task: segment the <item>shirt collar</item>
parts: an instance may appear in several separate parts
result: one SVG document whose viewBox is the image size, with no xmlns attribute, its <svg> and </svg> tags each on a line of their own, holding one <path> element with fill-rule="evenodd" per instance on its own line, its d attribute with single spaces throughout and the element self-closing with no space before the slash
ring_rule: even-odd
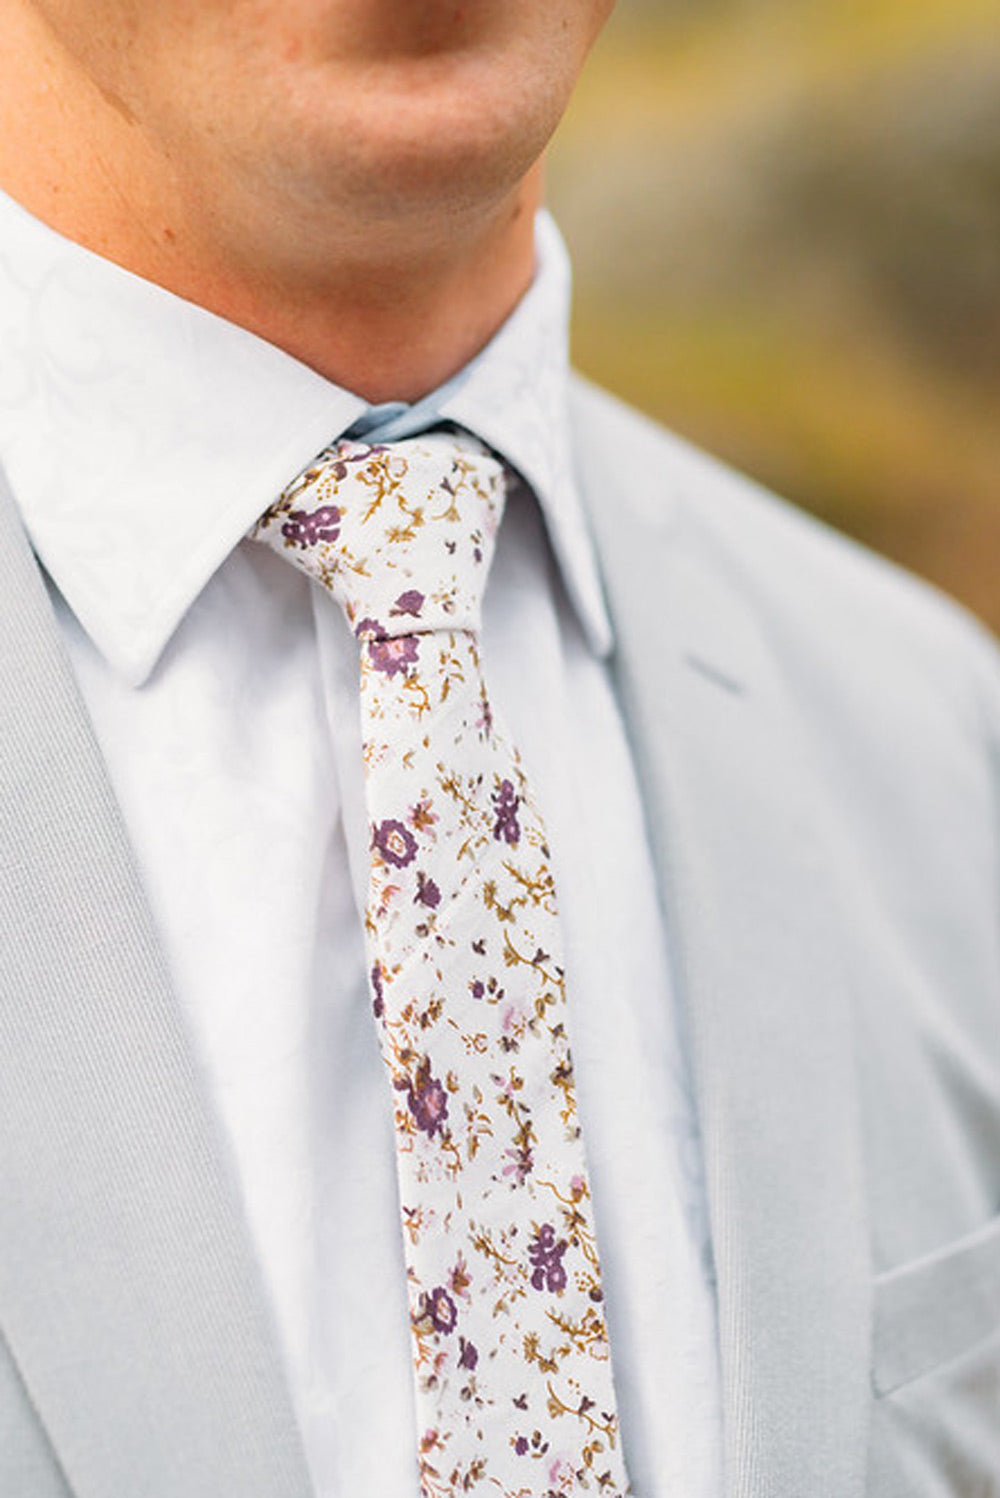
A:
<svg viewBox="0 0 1000 1498">
<path fill-rule="evenodd" d="M 0 454 L 34 548 L 78 620 L 113 668 L 133 686 L 145 681 L 184 614 L 217 568 L 290 479 L 365 412 L 366 404 L 267 342 L 58 235 L 0 193 Z M 593 550 L 572 476 L 567 405 L 568 262 L 555 225 L 542 213 L 537 224 L 538 273 L 530 290 L 486 349 L 438 393 L 437 415 L 475 432 L 523 474 L 538 496 L 567 588 L 595 651 L 610 649 L 610 633 Z"/>
<path fill-rule="evenodd" d="M 529 291 L 487 348 L 470 364 L 440 406 L 441 417 L 458 423 L 478 435 L 520 471 L 539 500 L 561 575 L 592 649 L 601 656 L 610 653 L 613 640 L 597 562 L 575 477 L 569 407 L 569 363 L 568 340 L 571 279 L 568 255 L 557 228 L 547 213 L 541 212 L 535 225 L 538 272 Z"/>
</svg>

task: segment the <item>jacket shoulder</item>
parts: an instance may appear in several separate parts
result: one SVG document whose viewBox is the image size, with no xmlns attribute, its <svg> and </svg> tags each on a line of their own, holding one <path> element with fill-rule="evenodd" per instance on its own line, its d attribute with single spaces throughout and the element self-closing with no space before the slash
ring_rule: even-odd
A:
<svg viewBox="0 0 1000 1498">
<path fill-rule="evenodd" d="M 817 658 L 848 660 L 865 674 L 893 672 L 897 681 L 923 674 L 952 686 L 954 670 L 973 674 L 1000 702 L 1000 654 L 992 634 L 960 604 L 930 584 L 841 533 L 674 434 L 606 392 L 577 377 L 573 385 L 574 425 L 583 438 L 580 460 L 603 453 L 602 471 L 615 473 L 641 515 L 667 517 L 666 538 L 697 549 L 745 598 L 780 652 L 783 640 L 799 658 L 813 646 Z"/>
</svg>

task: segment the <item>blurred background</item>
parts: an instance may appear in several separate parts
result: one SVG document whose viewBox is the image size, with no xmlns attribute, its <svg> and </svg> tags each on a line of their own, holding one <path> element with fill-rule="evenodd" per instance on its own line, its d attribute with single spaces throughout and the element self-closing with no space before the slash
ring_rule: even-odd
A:
<svg viewBox="0 0 1000 1498">
<path fill-rule="evenodd" d="M 996 0 L 621 0 L 552 150 L 548 198 L 573 255 L 576 281 L 574 358 L 584 372 L 776 490 L 948 589 L 1000 631 L 1000 6 Z"/>
</svg>

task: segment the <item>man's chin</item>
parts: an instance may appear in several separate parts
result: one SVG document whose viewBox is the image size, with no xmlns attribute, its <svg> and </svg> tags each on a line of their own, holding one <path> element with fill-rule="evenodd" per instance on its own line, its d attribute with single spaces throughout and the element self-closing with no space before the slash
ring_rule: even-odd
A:
<svg viewBox="0 0 1000 1498">
<path fill-rule="evenodd" d="M 298 122 L 288 114 L 264 150 L 259 135 L 239 166 L 274 200 L 298 201 L 306 213 L 321 213 L 326 209 L 355 217 L 359 224 L 393 220 L 415 226 L 422 218 L 435 219 L 446 234 L 451 216 L 481 210 L 508 197 L 538 160 L 558 120 L 562 101 L 529 101 L 513 106 L 470 83 L 465 89 L 380 91 L 358 99 L 347 111 L 337 99 L 300 109 Z"/>
</svg>

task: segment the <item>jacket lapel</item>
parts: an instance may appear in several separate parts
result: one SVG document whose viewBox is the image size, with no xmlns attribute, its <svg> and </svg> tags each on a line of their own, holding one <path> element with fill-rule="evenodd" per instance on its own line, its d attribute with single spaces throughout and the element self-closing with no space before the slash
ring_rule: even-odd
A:
<svg viewBox="0 0 1000 1498">
<path fill-rule="evenodd" d="M 309 1488 L 279 1362 L 229 1171 L 193 1067 L 116 805 L 62 648 L 46 591 L 7 490 L 0 481 L 0 1072 L 0 1322 L 36 1410 L 77 1498 L 306 1498 Z"/>
<path fill-rule="evenodd" d="M 597 397 L 578 393 L 577 453 L 616 630 L 618 684 L 642 780 L 690 1038 L 702 1127 L 718 1284 L 728 1498 L 850 1498 L 862 1493 L 869 1399 L 869 1265 L 855 1093 L 850 1005 L 838 955 L 844 943 L 822 825 L 822 792 L 813 787 L 794 712 L 750 607 L 739 597 L 671 472 L 667 441 Z"/>
</svg>

